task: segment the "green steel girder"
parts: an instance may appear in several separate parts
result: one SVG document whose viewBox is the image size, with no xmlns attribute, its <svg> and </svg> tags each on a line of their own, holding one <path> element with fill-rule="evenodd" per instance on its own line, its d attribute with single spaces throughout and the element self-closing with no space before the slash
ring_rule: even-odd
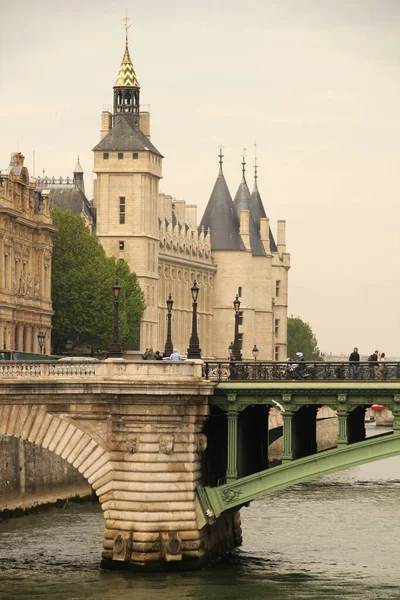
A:
<svg viewBox="0 0 400 600">
<path fill-rule="evenodd" d="M 255 498 L 287 488 L 301 482 L 313 479 L 320 476 L 400 454 L 400 430 L 381 435 L 361 442 L 319 453 L 286 463 L 282 465 L 241 478 L 215 488 L 198 486 L 196 490 L 197 498 L 205 518 L 205 522 L 211 524 L 225 511 L 239 508 Z"/>
<path fill-rule="evenodd" d="M 328 382 L 324 381 L 316 382 L 232 382 L 219 383 L 214 390 L 214 395 L 209 398 L 210 405 L 215 405 L 226 411 L 233 408 L 240 412 L 250 405 L 263 404 L 279 408 L 279 404 L 286 410 L 295 411 L 303 405 L 322 405 L 329 406 L 335 410 L 352 410 L 356 407 L 362 405 L 382 404 L 391 410 L 400 410 L 400 382 L 387 381 L 383 382 Z"/>
</svg>

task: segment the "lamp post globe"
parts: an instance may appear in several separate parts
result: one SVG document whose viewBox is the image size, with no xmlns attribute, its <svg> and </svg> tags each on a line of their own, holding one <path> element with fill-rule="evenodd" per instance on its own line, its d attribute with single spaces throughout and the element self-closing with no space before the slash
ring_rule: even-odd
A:
<svg viewBox="0 0 400 600">
<path fill-rule="evenodd" d="M 197 329 L 197 302 L 199 291 L 199 287 L 195 279 L 191 288 L 192 302 L 192 330 L 188 348 L 187 353 L 187 359 L 201 359 L 201 351 L 200 347 L 198 334 Z"/>
<path fill-rule="evenodd" d="M 119 298 L 121 287 L 117 279 L 113 287 L 114 297 L 114 321 L 113 328 L 112 341 L 108 348 L 108 358 L 122 358 L 122 346 L 119 335 L 119 323 L 118 319 L 119 303 Z"/>
<path fill-rule="evenodd" d="M 174 302 L 171 295 L 170 293 L 166 301 L 167 309 L 167 337 L 165 345 L 164 353 L 166 357 L 170 357 L 173 351 L 173 344 L 171 334 L 171 324 L 172 310 Z"/>
<path fill-rule="evenodd" d="M 234 339 L 232 353 L 232 357 L 234 361 L 242 361 L 242 355 L 240 347 L 239 332 L 240 305 L 241 303 L 237 293 L 233 303 L 235 314 L 235 318 Z"/>
</svg>

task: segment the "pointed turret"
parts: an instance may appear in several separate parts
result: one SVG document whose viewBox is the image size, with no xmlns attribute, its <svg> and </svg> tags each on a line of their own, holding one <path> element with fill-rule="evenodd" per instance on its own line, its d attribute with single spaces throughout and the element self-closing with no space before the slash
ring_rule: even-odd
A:
<svg viewBox="0 0 400 600">
<path fill-rule="evenodd" d="M 79 161 L 79 157 L 78 155 L 77 162 L 77 163 L 73 173 L 73 180 L 75 184 L 76 187 L 84 193 L 85 193 L 84 182 L 83 175 L 84 177 L 84 172 L 81 165 Z"/>
<path fill-rule="evenodd" d="M 255 216 L 257 228 L 260 230 L 260 218 L 265 218 L 267 217 L 260 194 L 258 189 L 258 185 L 257 181 L 258 177 L 257 170 L 258 168 L 256 163 L 255 165 L 254 180 L 254 184 L 253 191 L 251 195 L 252 204 Z M 269 231 L 270 247 L 271 252 L 277 252 L 277 247 L 270 227 Z"/>
<path fill-rule="evenodd" d="M 105 131 L 101 141 L 95 146 L 94 151 L 124 151 L 141 152 L 139 151 L 151 152 L 161 157 L 161 154 L 150 141 L 148 136 L 143 133 L 140 127 L 140 87 L 131 60 L 128 47 L 128 40 L 126 36 L 124 55 L 116 82 L 114 86 L 114 105 L 112 121 L 112 127 L 110 121 Z"/>
<path fill-rule="evenodd" d="M 126 33 L 125 51 L 114 87 L 114 114 L 123 113 L 128 113 L 139 114 L 140 108 L 140 88 L 130 56 L 129 52 L 127 35 Z"/>
<path fill-rule="evenodd" d="M 222 160 L 223 156 L 221 150 L 219 155 L 220 163 L 219 173 L 199 227 L 199 231 L 210 229 L 211 250 L 246 250 L 239 232 L 239 221 L 222 169 Z"/>
<path fill-rule="evenodd" d="M 251 195 L 245 177 L 245 165 L 246 165 L 244 156 L 243 155 L 242 170 L 242 179 L 234 199 L 234 203 L 238 216 L 240 215 L 240 211 L 247 210 L 250 212 L 249 224 L 250 240 L 250 244 L 253 256 L 265 256 L 266 254 L 259 235 L 259 226 L 257 229 L 257 223 Z"/>
</svg>

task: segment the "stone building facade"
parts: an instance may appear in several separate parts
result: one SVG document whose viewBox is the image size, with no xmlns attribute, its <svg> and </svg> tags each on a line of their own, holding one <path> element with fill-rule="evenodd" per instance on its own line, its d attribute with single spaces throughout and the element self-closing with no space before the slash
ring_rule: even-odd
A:
<svg viewBox="0 0 400 600">
<path fill-rule="evenodd" d="M 45 337 L 42 349 L 44 353 L 50 353 L 52 304 L 51 297 L 51 275 L 52 235 L 55 230 L 51 218 L 51 192 L 47 189 L 36 190 L 36 181 L 30 177 L 21 152 L 12 152 L 9 167 L 0 171 L 0 349 L 37 353 L 41 351 L 38 338 L 39 332 L 43 332 Z"/>
<path fill-rule="evenodd" d="M 146 308 L 140 331 L 140 350 L 151 347 L 163 350 L 166 338 L 167 317 L 166 300 L 170 293 L 174 301 L 172 324 L 173 344 L 184 353 L 190 338 L 192 315 L 191 285 L 195 279 L 200 287 L 198 302 L 199 335 L 202 355 L 206 357 L 227 358 L 229 346 L 233 339 L 234 325 L 233 301 L 237 293 L 241 299 L 240 336 L 244 358 L 251 359 L 254 344 L 259 348 L 259 359 L 282 360 L 286 359 L 286 344 L 289 255 L 286 251 L 285 221 L 278 221 L 277 244 L 272 234 L 257 185 L 257 173 L 253 193 L 249 191 L 243 166 L 241 182 L 233 202 L 223 175 L 221 155 L 219 173 L 200 226 L 197 225 L 197 207 L 159 192 L 159 182 L 162 176 L 162 155 L 150 139 L 150 113 L 140 110 L 140 87 L 134 70 L 126 40 L 125 52 L 114 88 L 114 112 L 102 112 L 101 140 L 94 148 L 94 171 L 96 175 L 93 204 L 96 212 L 97 226 L 96 232 L 107 254 L 127 260 L 131 270 L 135 271 L 146 298 Z"/>
</svg>

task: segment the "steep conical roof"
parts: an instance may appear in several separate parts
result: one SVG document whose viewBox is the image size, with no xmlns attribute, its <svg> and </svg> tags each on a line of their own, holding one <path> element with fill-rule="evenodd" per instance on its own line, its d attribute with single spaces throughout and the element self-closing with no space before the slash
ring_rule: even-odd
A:
<svg viewBox="0 0 400 600">
<path fill-rule="evenodd" d="M 265 256 L 266 253 L 259 235 L 259 228 L 257 228 L 253 205 L 250 192 L 243 172 L 242 180 L 235 196 L 234 203 L 238 216 L 239 216 L 241 210 L 250 210 L 249 221 L 250 244 L 253 256 Z"/>
<path fill-rule="evenodd" d="M 239 232 L 239 222 L 235 208 L 227 185 L 224 177 L 221 164 L 219 173 L 199 227 L 199 232 L 204 228 L 205 233 L 210 228 L 211 246 L 212 250 L 246 250 Z"/>
<path fill-rule="evenodd" d="M 83 169 L 81 165 L 79 160 L 79 156 L 78 155 L 77 161 L 76 168 L 75 166 L 74 173 L 83 173 Z"/>
<path fill-rule="evenodd" d="M 116 82 L 114 87 L 131 87 L 140 88 L 133 66 L 130 56 L 128 46 L 128 40 L 126 40 L 125 46 L 125 50 Z"/>
<path fill-rule="evenodd" d="M 255 174 L 254 181 L 254 187 L 251 196 L 252 203 L 256 221 L 257 228 L 260 229 L 260 218 L 264 218 L 267 216 L 265 211 L 261 197 L 258 189 L 257 178 L 257 174 Z M 270 248 L 271 252 L 277 252 L 276 244 L 270 227 L 269 230 Z"/>
</svg>

